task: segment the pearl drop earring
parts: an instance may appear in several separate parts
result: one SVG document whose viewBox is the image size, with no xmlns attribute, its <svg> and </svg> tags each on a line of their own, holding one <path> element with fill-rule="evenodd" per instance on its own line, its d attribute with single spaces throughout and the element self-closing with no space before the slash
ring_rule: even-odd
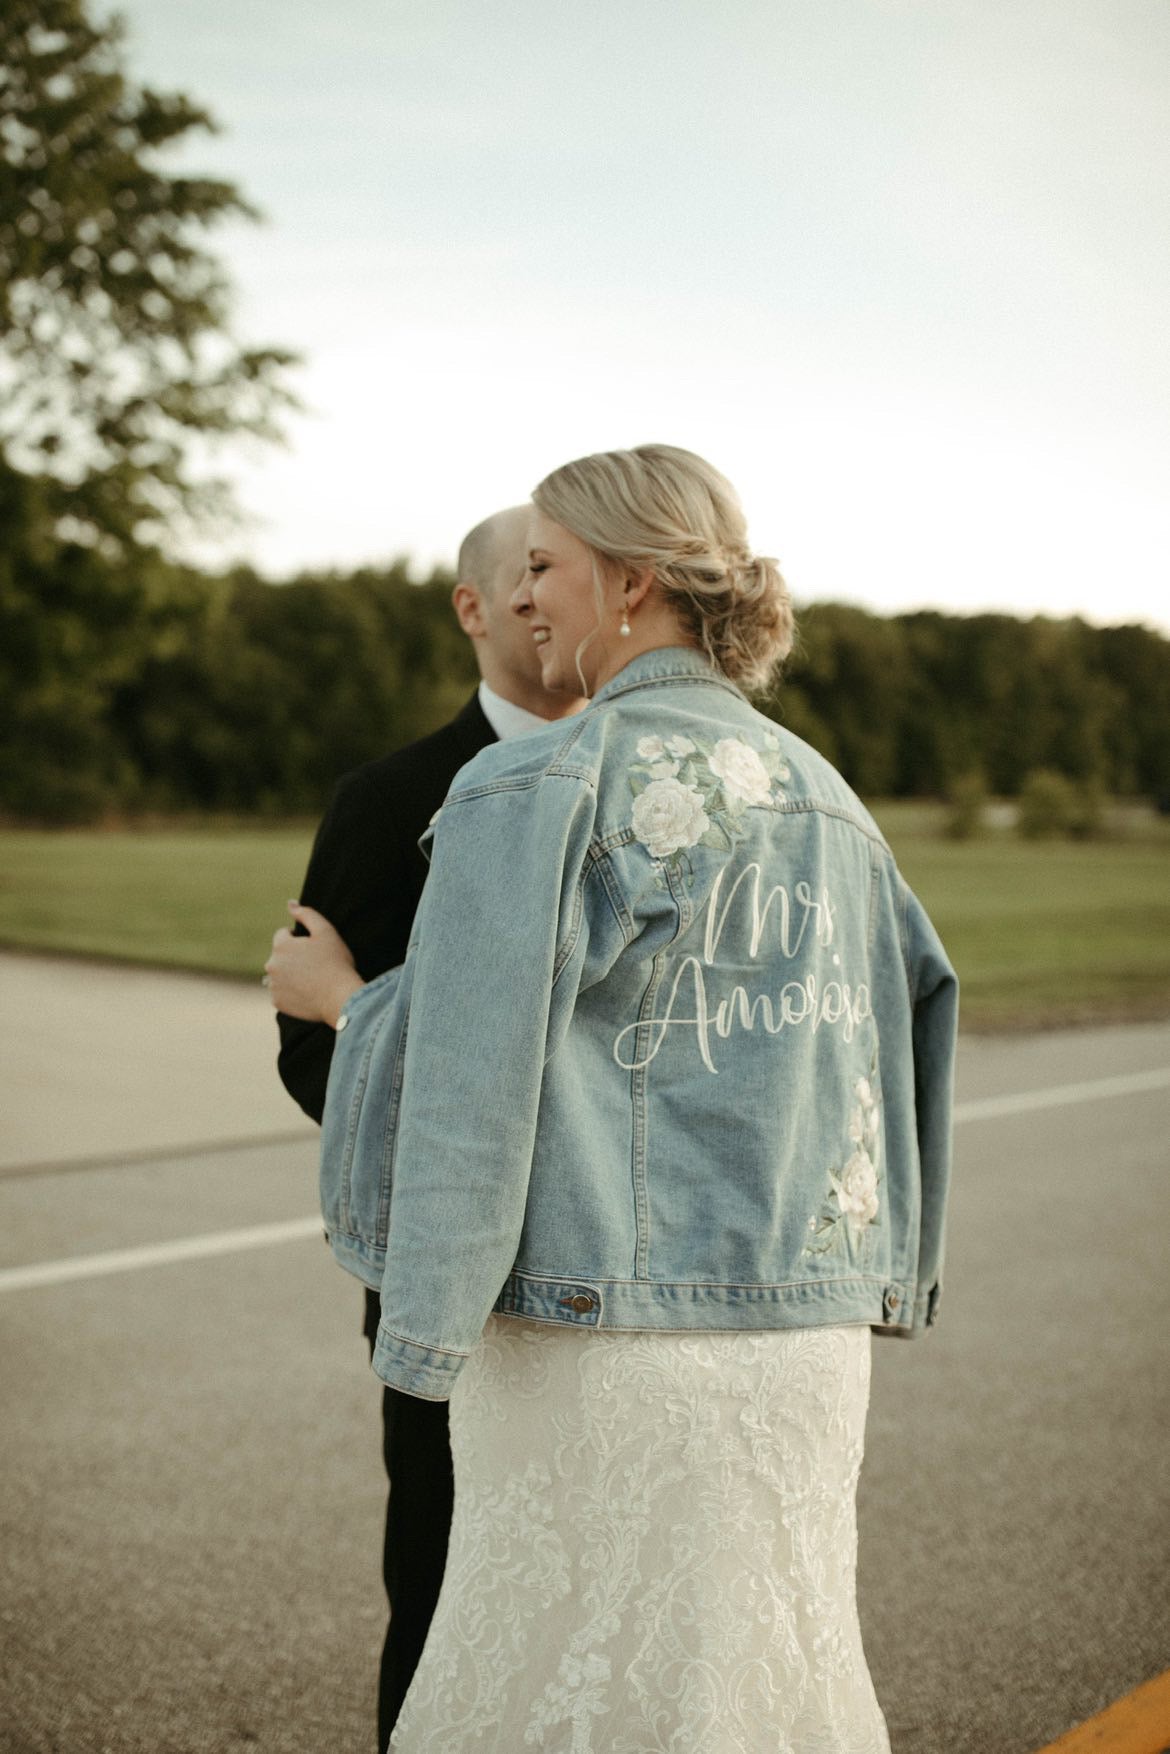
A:
<svg viewBox="0 0 1170 1754">
<path fill-rule="evenodd" d="M 631 630 L 629 619 L 628 604 L 624 603 L 622 619 L 619 630 L 620 637 L 627 638 L 631 635 Z"/>
</svg>

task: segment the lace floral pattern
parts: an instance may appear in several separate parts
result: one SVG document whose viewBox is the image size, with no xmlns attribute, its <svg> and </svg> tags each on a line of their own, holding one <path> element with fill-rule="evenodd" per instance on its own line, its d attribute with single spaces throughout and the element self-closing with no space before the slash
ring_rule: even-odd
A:
<svg viewBox="0 0 1170 1754">
<path fill-rule="evenodd" d="M 869 1330 L 852 1327 L 721 1334 L 589 1332 L 493 1317 L 456 1386 L 450 1409 L 457 1493 L 447 1573 L 430 1638 L 391 1744 L 393 1754 L 450 1754 L 473 1749 L 502 1754 L 794 1754 L 889 1754 L 885 1728 L 868 1675 L 855 1611 L 856 1495 L 869 1386 Z"/>
</svg>

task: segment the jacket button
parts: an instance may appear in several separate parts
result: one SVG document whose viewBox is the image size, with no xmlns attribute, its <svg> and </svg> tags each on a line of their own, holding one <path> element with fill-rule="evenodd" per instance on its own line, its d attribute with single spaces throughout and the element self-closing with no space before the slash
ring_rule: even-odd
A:
<svg viewBox="0 0 1170 1754">
<path fill-rule="evenodd" d="M 590 1312 L 594 1307 L 594 1299 L 590 1296 L 583 1294 L 576 1294 L 569 1300 L 570 1306 L 576 1313 L 584 1314 Z"/>
</svg>

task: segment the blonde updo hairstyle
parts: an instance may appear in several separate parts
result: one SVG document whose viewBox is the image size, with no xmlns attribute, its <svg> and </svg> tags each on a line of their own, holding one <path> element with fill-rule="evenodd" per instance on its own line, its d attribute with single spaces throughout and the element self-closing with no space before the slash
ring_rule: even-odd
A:
<svg viewBox="0 0 1170 1754">
<path fill-rule="evenodd" d="M 531 495 L 539 511 L 587 543 L 606 572 L 651 567 L 663 598 L 677 614 L 680 624 L 725 676 L 747 690 L 763 690 L 793 645 L 794 621 L 789 592 L 774 559 L 753 556 L 747 546 L 745 516 L 732 485 L 704 459 L 684 449 L 665 445 L 643 445 L 630 450 L 599 453 L 567 463 L 546 476 Z"/>
</svg>

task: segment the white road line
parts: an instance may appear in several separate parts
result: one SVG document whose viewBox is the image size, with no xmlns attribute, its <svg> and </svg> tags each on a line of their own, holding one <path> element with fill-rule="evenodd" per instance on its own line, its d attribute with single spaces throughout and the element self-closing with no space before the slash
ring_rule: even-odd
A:
<svg viewBox="0 0 1170 1754">
<path fill-rule="evenodd" d="M 324 1235 L 319 1215 L 242 1229 L 191 1237 L 157 1245 L 110 1251 L 0 1270 L 0 1292 L 54 1284 L 191 1259 L 204 1258 L 271 1246 L 279 1243 Z"/>
<path fill-rule="evenodd" d="M 1138 1094 L 1170 1087 L 1170 1068 L 1116 1076 L 1000 1097 L 977 1099 L 957 1104 L 954 1110 L 955 1125 L 1107 1098 Z"/>
<path fill-rule="evenodd" d="M 322 1221 L 316 1216 L 188 1238 L 162 1244 L 99 1253 L 0 1270 L 0 1292 L 55 1284 L 193 1259 L 214 1257 L 322 1235 Z M 955 1125 L 1090 1101 L 1143 1093 L 1170 1087 L 1170 1068 L 1116 1076 L 1000 1097 L 977 1099 L 955 1105 Z"/>
</svg>

